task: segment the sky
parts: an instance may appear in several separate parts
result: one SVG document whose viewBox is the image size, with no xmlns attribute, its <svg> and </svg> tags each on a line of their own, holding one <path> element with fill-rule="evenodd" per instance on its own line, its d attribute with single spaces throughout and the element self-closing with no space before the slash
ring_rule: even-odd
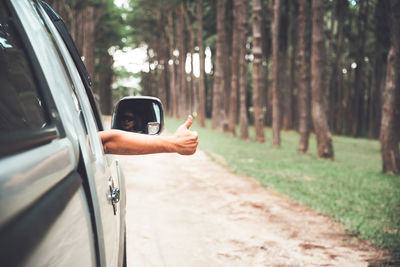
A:
<svg viewBox="0 0 400 267">
<path fill-rule="evenodd" d="M 157 66 L 151 65 L 147 62 L 147 45 L 143 45 L 139 47 L 134 49 L 128 47 L 121 50 L 110 49 L 109 52 L 114 58 L 114 68 L 123 67 L 129 72 L 133 73 L 138 73 L 142 71 L 148 72 L 150 68 L 153 69 Z M 117 84 L 129 87 L 139 87 L 140 79 L 132 77 L 129 79 L 125 79 L 117 81 Z M 211 55 L 211 50 L 207 46 L 205 53 L 205 72 L 210 74 L 212 70 Z M 195 52 L 194 57 L 194 75 L 198 78 L 200 73 L 199 62 L 199 54 Z M 187 54 L 186 64 L 185 68 L 187 73 L 190 73 L 191 69 L 191 59 L 190 54 Z M 179 55 L 177 49 L 174 53 L 175 55 Z M 172 59 L 168 62 L 172 65 Z"/>
<path fill-rule="evenodd" d="M 153 69 L 157 66 L 153 65 L 149 65 L 147 61 L 147 45 L 143 45 L 139 47 L 134 49 L 130 48 L 125 48 L 121 50 L 110 49 L 109 52 L 114 58 L 114 67 L 119 67 L 123 66 L 128 71 L 133 73 L 137 73 L 141 71 L 148 72 L 151 67 Z M 132 86 L 137 88 L 139 85 L 140 79 L 132 77 L 130 79 L 126 79 L 117 81 L 117 85 L 118 84 L 130 87 Z M 212 69 L 211 56 L 211 51 L 208 46 L 205 51 L 205 73 L 211 73 Z M 198 78 L 200 73 L 199 60 L 199 54 L 195 52 L 194 57 L 194 75 Z M 129 5 L 127 0 L 114 0 L 115 5 L 119 7 L 124 7 L 129 9 Z M 187 54 L 186 64 L 185 68 L 187 73 L 190 73 L 191 69 L 191 59 L 190 54 Z M 177 50 L 173 52 L 175 56 L 179 55 L 179 52 Z M 172 65 L 172 59 L 168 62 Z"/>
</svg>

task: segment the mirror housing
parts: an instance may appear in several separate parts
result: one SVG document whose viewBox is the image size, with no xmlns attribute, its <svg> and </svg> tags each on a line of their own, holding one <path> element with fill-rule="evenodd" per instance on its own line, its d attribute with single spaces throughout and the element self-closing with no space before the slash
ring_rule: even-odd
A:
<svg viewBox="0 0 400 267">
<path fill-rule="evenodd" d="M 145 97 L 142 96 L 138 97 L 125 97 L 119 100 L 115 106 L 113 111 L 111 124 L 111 128 L 145 134 L 154 135 L 161 133 L 164 123 L 164 119 L 162 103 L 158 98 L 152 97 Z"/>
</svg>

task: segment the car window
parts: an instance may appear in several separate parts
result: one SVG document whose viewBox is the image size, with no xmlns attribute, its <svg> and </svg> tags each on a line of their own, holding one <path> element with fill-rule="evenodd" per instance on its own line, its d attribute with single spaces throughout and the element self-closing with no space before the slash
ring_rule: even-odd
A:
<svg viewBox="0 0 400 267">
<path fill-rule="evenodd" d="M 35 130 L 43 128 L 48 124 L 44 107 L 44 103 L 39 93 L 28 58 L 16 31 L 10 20 L 10 16 L 3 2 L 0 2 L 0 82 L 1 86 L 0 95 L 0 132 L 7 132 L 11 134 L 12 131 L 31 130 Z"/>
<path fill-rule="evenodd" d="M 75 45 L 62 18 L 44 1 L 38 1 L 47 14 L 63 40 L 64 43 L 67 48 L 72 59 L 79 73 L 85 89 L 95 120 L 98 130 L 103 131 L 103 124 L 99 109 L 92 91 L 92 82 L 87 70 Z"/>
<path fill-rule="evenodd" d="M 35 4 L 35 7 L 38 14 L 38 18 L 45 26 L 50 38 L 52 39 L 54 47 L 57 52 L 69 82 L 73 98 L 76 105 L 80 120 L 87 136 L 88 147 L 90 148 L 93 159 L 102 159 L 104 155 L 103 147 L 97 132 L 103 129 L 101 120 L 98 120 L 96 107 L 94 103 L 94 99 L 90 89 L 88 83 L 83 80 L 82 75 L 79 71 L 72 55 L 73 50 L 77 53 L 77 51 L 71 38 L 69 43 L 76 49 L 69 49 L 68 44 L 63 37 L 61 33 L 67 34 L 70 37 L 68 32 L 65 27 L 64 23 L 59 23 L 63 21 L 56 15 L 49 16 L 47 12 Z M 54 16 L 57 23 L 51 20 Z M 62 30 L 60 32 L 60 28 L 56 26 L 62 26 Z M 90 97 L 92 97 L 93 102 L 92 102 Z"/>
</svg>

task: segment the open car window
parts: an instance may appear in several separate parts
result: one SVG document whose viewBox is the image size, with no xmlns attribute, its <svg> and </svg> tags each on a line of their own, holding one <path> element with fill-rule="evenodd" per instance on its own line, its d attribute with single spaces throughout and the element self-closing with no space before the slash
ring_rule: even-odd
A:
<svg viewBox="0 0 400 267">
<path fill-rule="evenodd" d="M 60 16 L 44 1 L 39 1 L 42 7 L 50 18 L 63 40 L 73 60 L 83 82 L 85 89 L 87 95 L 92 109 L 94 114 L 97 126 L 100 131 L 104 130 L 101 116 L 92 91 L 91 89 L 92 83 L 91 79 L 87 70 L 72 39 L 64 22 Z"/>
</svg>

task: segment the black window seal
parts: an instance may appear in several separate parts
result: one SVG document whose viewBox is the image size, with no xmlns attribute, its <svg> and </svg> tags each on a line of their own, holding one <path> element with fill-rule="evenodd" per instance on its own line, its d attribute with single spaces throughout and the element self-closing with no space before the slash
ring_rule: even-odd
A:
<svg viewBox="0 0 400 267">
<path fill-rule="evenodd" d="M 43 128 L 36 130 L 28 130 L 14 131 L 11 133 L 0 133 L 1 146 L 0 147 L 0 157 L 11 155 L 20 152 L 49 143 L 50 142 L 58 137 L 56 125 L 50 125 Z"/>
<path fill-rule="evenodd" d="M 24 131 L 11 131 L 7 133 L 0 133 L 1 141 L 0 157 L 15 153 L 48 143 L 57 138 L 62 138 L 66 136 L 65 130 L 62 123 L 48 84 L 42 69 L 34 51 L 32 43 L 31 43 L 13 6 L 10 1 L 6 1 L 6 5 L 8 8 L 10 13 L 9 18 L 22 44 L 23 49 L 27 58 L 39 96 L 43 101 L 43 107 L 48 125 L 39 129 L 28 129 Z"/>
<path fill-rule="evenodd" d="M 84 64 L 72 38 L 63 20 L 54 10 L 51 6 L 44 1 L 40 0 L 38 1 L 51 20 L 62 38 L 73 60 L 83 82 L 85 90 L 95 117 L 96 123 L 99 131 L 103 131 L 104 129 L 98 106 L 91 89 L 92 83 L 90 76 Z"/>
</svg>

